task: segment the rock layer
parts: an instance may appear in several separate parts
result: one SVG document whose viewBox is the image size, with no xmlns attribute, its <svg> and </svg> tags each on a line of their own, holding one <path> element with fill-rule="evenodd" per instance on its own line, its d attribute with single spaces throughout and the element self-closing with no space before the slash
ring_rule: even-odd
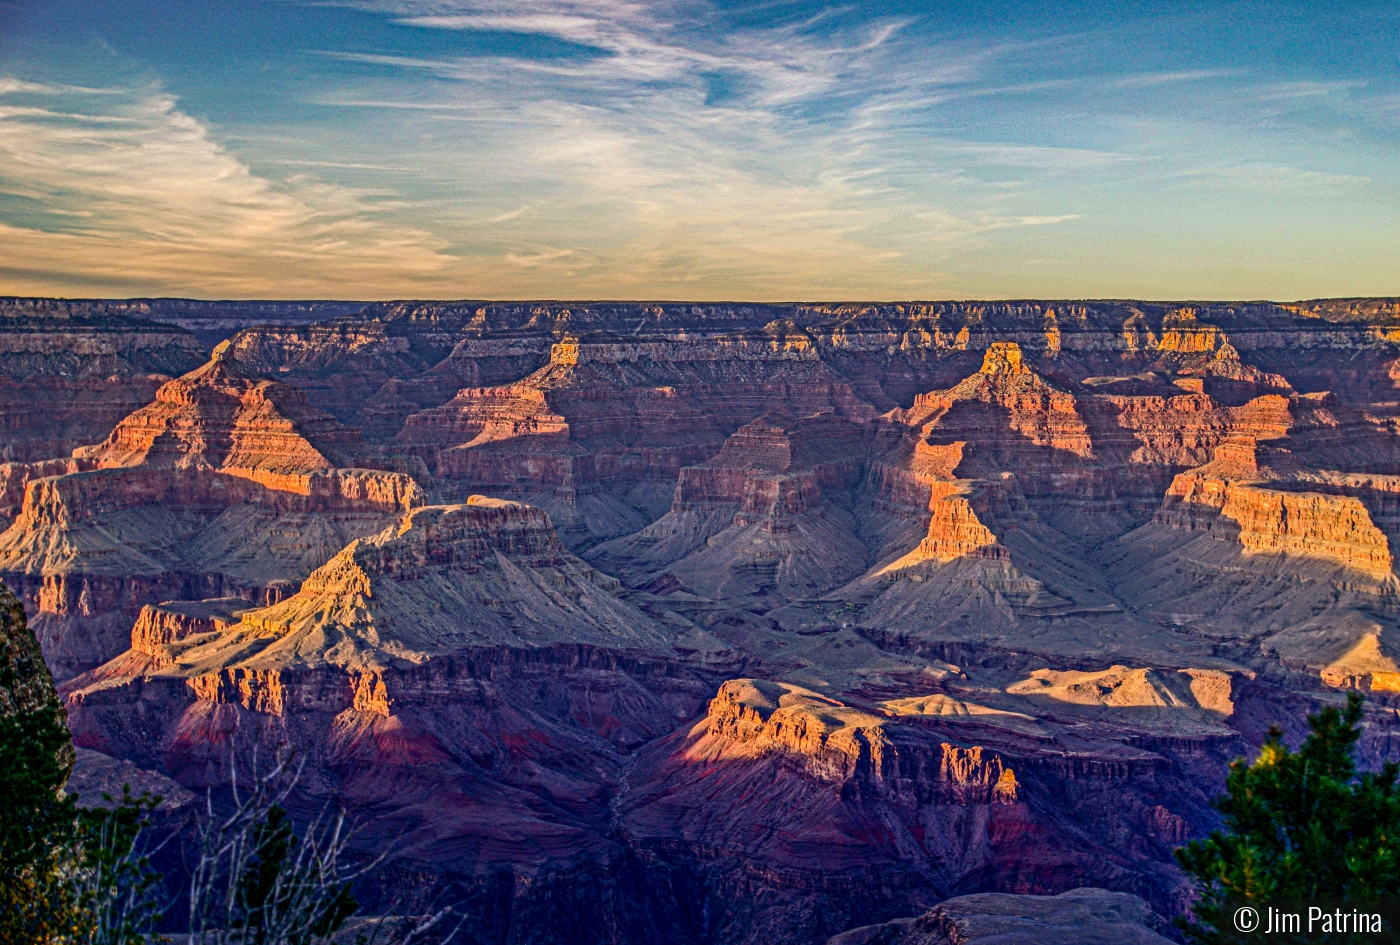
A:
<svg viewBox="0 0 1400 945">
<path fill-rule="evenodd" d="M 297 389 L 253 378 L 228 359 L 226 344 L 202 367 L 161 387 L 155 402 L 123 419 L 104 443 L 78 450 L 73 460 L 9 467 L 11 484 L 24 483 L 23 502 L 9 528 L 0 537 L 0 569 L 29 601 L 51 662 L 67 674 L 110 658 L 123 647 L 131 621 L 144 605 L 170 599 L 233 595 L 264 603 L 278 599 L 353 536 L 372 534 L 424 499 L 421 488 L 409 475 L 378 470 L 338 468 L 335 463 L 374 458 L 355 431 L 308 407 Z"/>
<path fill-rule="evenodd" d="M 1166 917 L 1190 898 L 1171 850 L 1212 827 L 1226 765 L 1279 721 L 1295 735 L 1306 712 L 1351 686 L 1368 689 L 1374 706 L 1361 748 L 1368 765 L 1394 757 L 1392 706 L 1400 675 L 1393 537 L 1400 528 L 1400 311 L 1382 300 L 1288 305 L 1050 302 L 752 305 L 617 303 L 376 302 L 316 323 L 253 326 L 72 455 L 20 455 L 0 475 L 10 529 L 0 536 L 0 564 L 30 599 L 81 745 L 200 790 L 227 786 L 229 758 L 290 743 L 308 762 L 298 811 L 335 799 L 367 822 L 366 848 L 395 837 L 381 889 L 450 889 L 485 942 L 548 927 L 563 941 L 818 944 L 852 928 L 900 936 L 942 902 L 920 934 L 1055 936 L 1111 912 L 1117 939 L 1140 934 L 1138 895 Z M 948 901 L 993 891 L 1007 897 L 958 911 Z"/>
<path fill-rule="evenodd" d="M 0 462 L 30 462 L 65 456 L 76 447 L 100 441 L 120 418 L 147 403 L 164 380 L 195 368 L 204 358 L 204 348 L 193 335 L 177 327 L 128 318 L 106 310 L 91 310 L 52 300 L 0 299 Z"/>
</svg>

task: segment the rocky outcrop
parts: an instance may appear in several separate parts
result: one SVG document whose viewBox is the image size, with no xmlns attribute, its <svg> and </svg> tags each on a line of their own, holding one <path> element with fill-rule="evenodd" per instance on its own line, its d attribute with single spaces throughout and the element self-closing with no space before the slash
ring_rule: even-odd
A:
<svg viewBox="0 0 1400 945">
<path fill-rule="evenodd" d="M 1157 502 L 1175 455 L 1161 455 L 1162 449 L 1142 450 L 1142 437 L 1133 436 L 1128 418 L 1135 414 L 1115 400 L 1047 378 L 1028 365 L 1019 345 L 999 341 L 986 350 L 981 370 L 948 389 L 919 395 L 910 409 L 890 412 L 888 419 L 907 428 L 912 436 L 880 461 L 882 465 L 936 480 L 981 480 L 995 484 L 1014 474 L 1017 494 L 1053 527 L 1074 535 L 1114 529 Z M 1164 398 L 1151 406 L 1165 407 Z"/>
<path fill-rule="evenodd" d="M 220 598 L 200 601 L 173 601 L 143 607 L 131 630 L 130 645 L 132 653 L 151 658 L 152 665 L 173 665 L 176 645 L 193 636 L 224 633 L 236 625 L 242 614 L 257 608 L 241 598 Z"/>
<path fill-rule="evenodd" d="M 367 449 L 356 433 L 308 406 L 296 389 L 253 378 L 231 361 L 225 345 L 208 364 L 162 387 L 155 402 L 124 419 L 103 443 L 82 450 L 70 461 L 9 468 L 11 484 L 24 483 L 24 501 L 9 528 L 0 537 L 0 569 L 30 603 L 51 664 L 63 676 L 91 666 L 121 652 L 131 623 L 144 605 L 172 599 L 231 595 L 266 604 L 287 596 L 297 583 L 353 538 L 373 534 L 425 499 L 417 481 L 402 473 L 336 467 L 364 456 Z"/>
<path fill-rule="evenodd" d="M 747 679 L 727 681 L 711 702 L 700 741 L 687 748 L 687 758 L 728 759 L 752 759 L 775 753 L 791 756 L 808 775 L 821 780 L 841 782 L 860 777 L 876 784 L 909 776 L 886 732 L 884 719 L 792 684 Z M 938 778 L 960 802 L 1014 804 L 1018 798 L 1015 773 L 993 754 L 985 757 L 982 748 L 964 748 L 944 743 L 936 767 Z"/>
<path fill-rule="evenodd" d="M 713 598 L 774 597 L 781 600 L 815 595 L 854 577 L 866 568 L 868 551 L 859 539 L 849 510 L 851 492 L 863 475 L 862 460 L 874 429 L 828 414 L 798 419 L 770 413 L 739 428 L 711 460 L 681 469 L 670 512 L 635 535 L 599 546 L 588 556 L 630 580 L 662 570 L 679 586 Z"/>
<path fill-rule="evenodd" d="M 994 482 L 978 481 L 928 482 L 928 533 L 913 550 L 881 569 L 880 574 L 893 575 L 913 569 L 926 562 L 937 564 L 964 558 L 982 558 L 1009 562 L 1011 556 L 987 523 L 1000 524 L 1015 528 L 1019 519 L 1025 519 L 1024 501 L 1017 493 L 1014 478 Z"/>
<path fill-rule="evenodd" d="M 998 894 L 979 894 L 948 899 L 921 916 L 852 930 L 829 939 L 828 945 L 1026 945 L 1165 945 L 1172 940 L 1162 934 L 1167 926 L 1140 897 L 1090 888 L 1080 888 L 1051 897 Z"/>
<path fill-rule="evenodd" d="M 0 522 L 7 527 L 20 513 L 27 487 L 31 481 L 95 469 L 97 463 L 87 460 L 69 458 L 27 463 L 10 463 L 0 464 Z"/>
<path fill-rule="evenodd" d="M 1104 670 L 1087 672 L 1041 669 L 1007 688 L 1007 693 L 1084 706 L 1173 710 L 1181 719 L 1183 711 L 1208 713 L 1202 716 L 1228 717 L 1235 709 L 1230 699 L 1231 678 L 1229 674 L 1218 670 L 1187 669 L 1165 674 L 1153 669 L 1116 665 Z"/>
<path fill-rule="evenodd" d="M 302 391 L 284 384 L 256 379 L 236 363 L 229 343 L 223 343 L 204 366 L 159 388 L 154 402 L 123 419 L 104 442 L 74 454 L 101 467 L 209 468 L 258 480 L 274 480 L 275 476 L 362 465 L 369 454 L 358 433 L 307 405 Z"/>
<path fill-rule="evenodd" d="M 917 397 L 911 409 L 893 414 L 901 422 L 924 429 L 927 436 L 936 428 L 940 442 L 968 439 L 967 433 L 999 433 L 1003 430 L 1012 435 L 981 447 L 985 451 L 989 446 L 998 451 L 1021 452 L 1026 445 L 1088 458 L 1094 452 L 1088 429 L 1079 414 L 1075 396 L 1037 374 L 1025 364 L 1019 346 L 1011 342 L 997 342 L 988 347 L 980 371 L 946 392 L 935 392 Z"/>
<path fill-rule="evenodd" d="M 1372 522 L 1363 504 L 1356 498 L 1235 486 L 1228 489 L 1218 524 L 1211 532 L 1223 536 L 1228 535 L 1238 542 L 1246 554 L 1277 554 L 1334 561 L 1343 567 L 1383 581 L 1391 577 L 1393 561 L 1387 538 Z"/>
<path fill-rule="evenodd" d="M 1279 471 L 1259 464 L 1260 447 L 1250 438 L 1237 438 L 1219 446 L 1211 463 L 1176 476 L 1154 520 L 1156 524 L 1188 531 L 1205 531 L 1215 540 L 1238 546 L 1244 555 L 1280 555 L 1326 562 L 1383 583 L 1391 580 L 1393 561 L 1387 534 L 1375 525 L 1366 504 L 1356 495 L 1336 494 L 1351 485 L 1350 492 L 1372 494 L 1372 504 L 1379 511 L 1389 510 L 1387 479 L 1360 481 L 1348 476 L 1321 477 L 1315 488 L 1309 477 L 1292 475 L 1285 479 Z"/>
</svg>

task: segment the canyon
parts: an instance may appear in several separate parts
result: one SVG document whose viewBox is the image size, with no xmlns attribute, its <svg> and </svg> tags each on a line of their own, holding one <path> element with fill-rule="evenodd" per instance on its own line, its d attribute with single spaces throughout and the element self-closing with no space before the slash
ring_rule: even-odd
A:
<svg viewBox="0 0 1400 945">
<path fill-rule="evenodd" d="M 294 815 L 342 805 L 358 825 L 357 850 L 387 850 L 369 905 L 425 888 L 472 914 L 465 942 L 843 944 L 963 941 L 1160 941 L 1191 895 L 1171 850 L 1213 828 L 1226 769 L 1277 725 L 1296 739 L 1308 712 L 1366 693 L 1365 762 L 1400 758 L 1400 419 L 1400 302 L 1364 298 L 1279 304 L 1050 301 L 812 304 L 517 302 L 229 303 L 0 299 L 0 577 L 20 598 L 67 710 L 82 778 L 119 770 L 217 799 L 239 766 L 289 747 L 301 763 Z"/>
</svg>

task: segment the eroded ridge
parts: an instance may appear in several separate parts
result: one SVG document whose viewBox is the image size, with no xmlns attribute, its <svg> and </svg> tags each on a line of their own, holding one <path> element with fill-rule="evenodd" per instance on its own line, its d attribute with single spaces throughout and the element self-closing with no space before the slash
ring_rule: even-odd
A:
<svg viewBox="0 0 1400 945">
<path fill-rule="evenodd" d="M 1033 301 L 895 304 L 377 303 L 245 328 L 201 363 L 170 365 L 142 396 L 75 443 L 39 425 L 34 408 L 4 414 L 26 428 L 0 472 L 0 571 L 22 591 L 81 745 L 96 767 L 191 791 L 229 786 L 229 760 L 290 742 L 307 763 L 301 811 L 333 798 L 366 822 L 365 849 L 394 837 L 385 901 L 409 888 L 459 890 L 487 939 L 542 922 L 586 942 L 801 943 L 975 939 L 1017 930 L 1049 942 L 1064 929 L 1144 942 L 1188 897 L 1170 851 L 1210 828 L 1225 768 L 1277 720 L 1291 726 L 1350 687 L 1369 692 L 1365 761 L 1394 758 L 1400 600 L 1392 541 L 1400 525 L 1400 309 L 1385 300 L 1230 305 Z M 159 331 L 106 314 L 129 361 Z M 72 361 L 93 377 L 103 361 L 74 333 Z M 10 344 L 32 366 L 32 337 Z"/>
</svg>

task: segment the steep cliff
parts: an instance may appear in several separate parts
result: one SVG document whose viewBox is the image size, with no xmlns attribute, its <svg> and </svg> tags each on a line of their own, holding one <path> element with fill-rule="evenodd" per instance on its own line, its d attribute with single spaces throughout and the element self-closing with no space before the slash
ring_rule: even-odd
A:
<svg viewBox="0 0 1400 945">
<path fill-rule="evenodd" d="M 261 481 L 275 481 L 275 476 L 363 465 L 370 454 L 357 431 L 308 406 L 304 395 L 298 388 L 253 377 L 233 359 L 229 342 L 220 345 L 205 365 L 159 388 L 154 402 L 122 419 L 104 442 L 78 451 L 75 455 L 102 468 L 140 466 L 151 468 L 208 468 Z"/>
<path fill-rule="evenodd" d="M 711 460 L 681 468 L 670 512 L 636 534 L 601 545 L 589 553 L 589 558 L 633 581 L 671 581 L 693 593 L 712 599 L 780 601 L 816 595 L 855 577 L 867 567 L 868 550 L 856 534 L 856 524 L 851 512 L 851 492 L 863 478 L 863 460 L 875 428 L 827 413 L 796 420 L 779 414 L 768 414 L 740 427 Z"/>
<path fill-rule="evenodd" d="M 440 477 L 460 481 L 465 488 L 510 495 L 546 508 L 575 548 L 636 531 L 661 514 L 679 469 L 706 459 L 720 449 L 727 433 L 775 408 L 799 416 L 827 410 L 856 419 L 870 418 L 874 412 L 822 364 L 808 338 L 779 324 L 760 331 L 684 342 L 660 339 L 644 343 L 608 337 L 568 338 L 552 346 L 548 365 L 516 383 L 505 387 L 464 389 L 442 407 L 409 416 L 396 441 L 416 448 Z"/>
<path fill-rule="evenodd" d="M 296 389 L 251 377 L 228 358 L 226 345 L 205 366 L 162 386 L 155 401 L 121 421 L 105 442 L 80 450 L 73 460 L 9 468 L 12 483 L 24 483 L 23 503 L 0 541 L 0 570 L 22 593 L 35 614 L 34 625 L 53 667 L 63 676 L 110 658 L 122 648 L 132 619 L 144 605 L 170 599 L 233 595 L 266 603 L 281 597 L 352 538 L 373 534 L 423 500 L 422 490 L 409 475 L 376 470 L 335 468 L 335 461 L 353 461 L 369 452 L 355 431 L 308 407 Z"/>
<path fill-rule="evenodd" d="M 819 945 L 835 934 L 900 918 L 899 936 L 948 896 L 995 891 L 1009 895 L 919 926 L 925 933 L 1053 935 L 1087 901 L 1126 917 L 1113 893 L 1021 902 L 1087 885 L 1140 896 L 1166 916 L 1188 899 L 1170 851 L 1217 823 L 1210 804 L 1228 764 L 1277 721 L 1290 728 L 1345 686 L 1371 691 L 1365 759 L 1392 759 L 1400 659 L 1392 537 L 1400 532 L 1400 316 L 1385 299 L 1284 305 L 1029 301 L 799 304 L 386 302 L 313 323 L 252 326 L 68 457 L 35 456 L 0 467 L 0 567 L 32 603 L 37 633 L 63 684 L 79 744 L 198 790 L 227 787 L 229 759 L 292 744 L 308 765 L 296 810 L 343 802 L 366 826 L 365 847 L 394 840 L 379 890 L 450 890 L 483 942 L 549 927 L 570 942 Z"/>
<path fill-rule="evenodd" d="M 149 402 L 156 389 L 171 376 L 190 371 L 204 359 L 204 348 L 193 335 L 179 328 L 102 311 L 74 310 L 63 302 L 0 298 L 0 462 L 28 462 L 64 457 L 76 447 L 102 440 L 121 417 Z"/>
</svg>

